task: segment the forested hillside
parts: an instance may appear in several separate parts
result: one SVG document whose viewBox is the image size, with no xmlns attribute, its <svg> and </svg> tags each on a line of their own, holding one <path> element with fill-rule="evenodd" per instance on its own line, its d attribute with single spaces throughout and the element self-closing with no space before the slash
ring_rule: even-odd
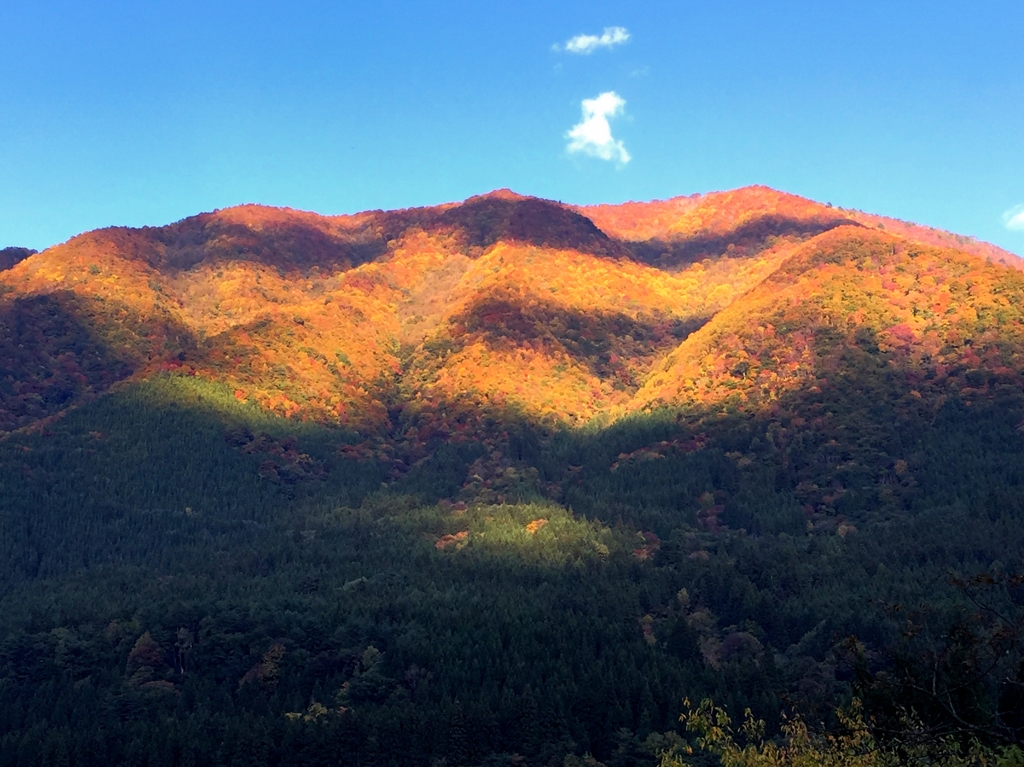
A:
<svg viewBox="0 0 1024 767">
<path fill-rule="evenodd" d="M 684 754 L 705 720 L 682 702 L 710 698 L 739 719 L 747 707 L 777 736 L 783 713 L 835 733 L 854 720 L 836 709 L 863 711 L 860 734 L 910 764 L 1011 763 L 1024 735 L 1024 273 L 1016 256 L 970 239 L 756 187 L 658 202 L 576 208 L 502 191 L 442 207 L 330 217 L 253 205 L 217 211 L 158 228 L 97 230 L 40 253 L 17 251 L 0 269 L 0 765 L 649 765 L 716 758 Z"/>
</svg>

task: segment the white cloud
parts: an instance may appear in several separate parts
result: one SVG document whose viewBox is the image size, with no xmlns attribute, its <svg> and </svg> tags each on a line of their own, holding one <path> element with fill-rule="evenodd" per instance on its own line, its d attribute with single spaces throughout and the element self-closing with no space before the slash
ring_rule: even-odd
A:
<svg viewBox="0 0 1024 767">
<path fill-rule="evenodd" d="M 1018 231 L 1024 231 L 1024 204 L 1013 207 L 1003 214 L 1004 225 L 1008 229 Z"/>
<path fill-rule="evenodd" d="M 610 48 L 627 42 L 630 38 L 630 34 L 625 27 L 606 27 L 600 36 L 583 34 L 575 36 L 565 43 L 564 50 L 573 53 L 587 55 L 600 48 Z M 557 43 L 553 49 L 559 50 Z"/>
<path fill-rule="evenodd" d="M 566 133 L 566 138 L 570 140 L 567 149 L 568 153 L 582 153 L 593 157 L 625 164 L 631 159 L 622 142 L 613 138 L 609 118 L 615 117 L 623 113 L 626 102 L 613 90 L 601 94 L 593 99 L 583 99 L 582 104 L 582 121 Z"/>
</svg>

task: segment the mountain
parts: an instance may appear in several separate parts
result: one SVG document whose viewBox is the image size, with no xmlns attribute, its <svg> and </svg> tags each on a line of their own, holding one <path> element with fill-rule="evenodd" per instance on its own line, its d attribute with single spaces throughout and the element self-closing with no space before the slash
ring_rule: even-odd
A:
<svg viewBox="0 0 1024 767">
<path fill-rule="evenodd" d="M 252 204 L 198 215 L 163 227 L 98 229 L 41 252 L 0 251 L 0 729 L 0 764 L 243 763 L 582 764 L 650 764 L 680 738 L 678 700 L 703 696 L 771 719 L 790 704 L 821 722 L 856 692 L 885 739 L 910 727 L 900 711 L 914 709 L 932 744 L 975 737 L 991 748 L 1020 742 L 1020 573 L 1024 529 L 1024 261 L 984 242 L 758 187 L 644 203 L 574 207 L 502 190 L 444 206 L 334 217 Z"/>
<path fill-rule="evenodd" d="M 760 187 L 656 203 L 574 209 L 504 191 L 437 208 L 331 217 L 251 205 L 205 214 L 160 229 L 100 229 L 22 261 L 2 274 L 7 359 L 32 358 L 4 372 L 19 384 L 3 393 L 0 423 L 10 430 L 58 412 L 82 395 L 105 390 L 114 380 L 172 370 L 218 381 L 274 412 L 373 430 L 385 429 L 384 400 L 398 402 L 424 420 L 443 422 L 450 409 L 513 408 L 541 420 L 580 423 L 631 405 L 646 377 L 693 331 L 731 305 L 733 314 L 744 314 L 748 293 L 771 276 L 797 278 L 786 262 L 831 243 L 867 237 L 867 228 L 899 231 L 888 240 L 920 247 L 957 242 L 951 235 L 838 210 Z M 964 240 L 957 251 L 1020 267 L 1021 259 L 984 244 Z"/>
</svg>

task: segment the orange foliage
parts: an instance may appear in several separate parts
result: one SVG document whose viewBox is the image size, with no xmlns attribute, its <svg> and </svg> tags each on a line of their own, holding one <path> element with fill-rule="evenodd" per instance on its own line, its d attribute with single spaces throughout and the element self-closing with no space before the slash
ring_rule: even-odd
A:
<svg viewBox="0 0 1024 767">
<path fill-rule="evenodd" d="M 457 548 L 465 546 L 468 541 L 469 531 L 465 530 L 454 534 L 447 534 L 442 536 L 436 541 L 435 546 L 438 550 L 443 550 L 450 546 Z"/>
<path fill-rule="evenodd" d="M 832 228 L 845 218 L 828 206 L 761 186 L 753 186 L 730 191 L 674 198 L 664 201 L 588 206 L 578 209 L 590 218 L 605 232 L 628 241 L 639 241 L 653 239 L 671 240 L 741 232 L 746 227 L 765 219 L 775 219 L 808 228 Z"/>
<path fill-rule="evenodd" d="M 908 245 L 894 236 L 845 226 L 808 241 L 763 284 L 726 309 L 672 352 L 639 393 L 631 407 L 688 402 L 704 406 L 726 403 L 757 408 L 768 407 L 787 391 L 811 388 L 842 372 L 847 349 L 874 348 L 886 356 L 891 366 L 918 381 L 916 390 L 963 388 L 965 371 L 981 368 L 1016 380 L 1024 368 L 1024 277 L 962 253 Z"/>
<path fill-rule="evenodd" d="M 1024 260 L 991 244 L 943 231 L 859 211 L 837 208 L 761 186 L 752 186 L 735 190 L 643 203 L 587 206 L 576 209 L 590 218 L 605 232 L 628 243 L 656 242 L 663 249 L 673 242 L 703 245 L 698 251 L 713 255 L 730 255 L 729 251 L 744 252 L 751 248 L 757 250 L 775 242 L 780 238 L 797 241 L 843 225 L 856 224 L 887 231 L 919 244 L 952 248 L 1018 269 L 1024 269 Z"/>
<path fill-rule="evenodd" d="M 768 407 L 786 392 L 820 384 L 842 367 L 841 350 L 870 342 L 902 372 L 933 371 L 914 391 L 987 386 L 964 375 L 976 368 L 1014 381 L 1024 367 L 1020 287 L 1009 271 L 975 260 L 965 252 L 1019 266 L 1020 260 L 991 246 L 922 227 L 839 209 L 761 187 L 656 202 L 573 208 L 504 191 L 434 208 L 328 217 L 292 210 L 248 205 L 196 216 L 162 228 L 108 229 L 85 234 L 0 271 L 0 348 L 15 386 L 0 391 L 0 430 L 28 424 L 124 377 L 171 370 L 222 382 L 239 398 L 284 416 L 344 424 L 371 434 L 352 454 L 377 455 L 398 411 L 404 441 L 413 446 L 434 438 L 471 439 L 483 417 L 512 413 L 551 423 L 573 424 L 663 403 Z M 941 251 L 914 243 L 955 247 Z"/>
</svg>

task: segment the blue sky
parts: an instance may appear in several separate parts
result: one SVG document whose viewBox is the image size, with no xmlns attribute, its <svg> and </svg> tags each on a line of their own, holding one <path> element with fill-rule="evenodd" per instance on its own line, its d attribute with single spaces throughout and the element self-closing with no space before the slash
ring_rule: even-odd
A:
<svg viewBox="0 0 1024 767">
<path fill-rule="evenodd" d="M 1024 255 L 1024 5 L 1014 2 L 643 2 L 421 2 L 110 1 L 1 0 L 0 19 L 0 245 L 48 246 L 85 230 L 108 225 L 159 225 L 210 209 L 251 201 L 333 213 L 449 202 L 500 187 L 573 203 L 646 200 L 761 183 L 819 200 L 972 234 Z M 566 44 L 581 34 L 607 41 L 586 54 Z M 594 109 L 582 128 L 585 99 Z"/>
</svg>

